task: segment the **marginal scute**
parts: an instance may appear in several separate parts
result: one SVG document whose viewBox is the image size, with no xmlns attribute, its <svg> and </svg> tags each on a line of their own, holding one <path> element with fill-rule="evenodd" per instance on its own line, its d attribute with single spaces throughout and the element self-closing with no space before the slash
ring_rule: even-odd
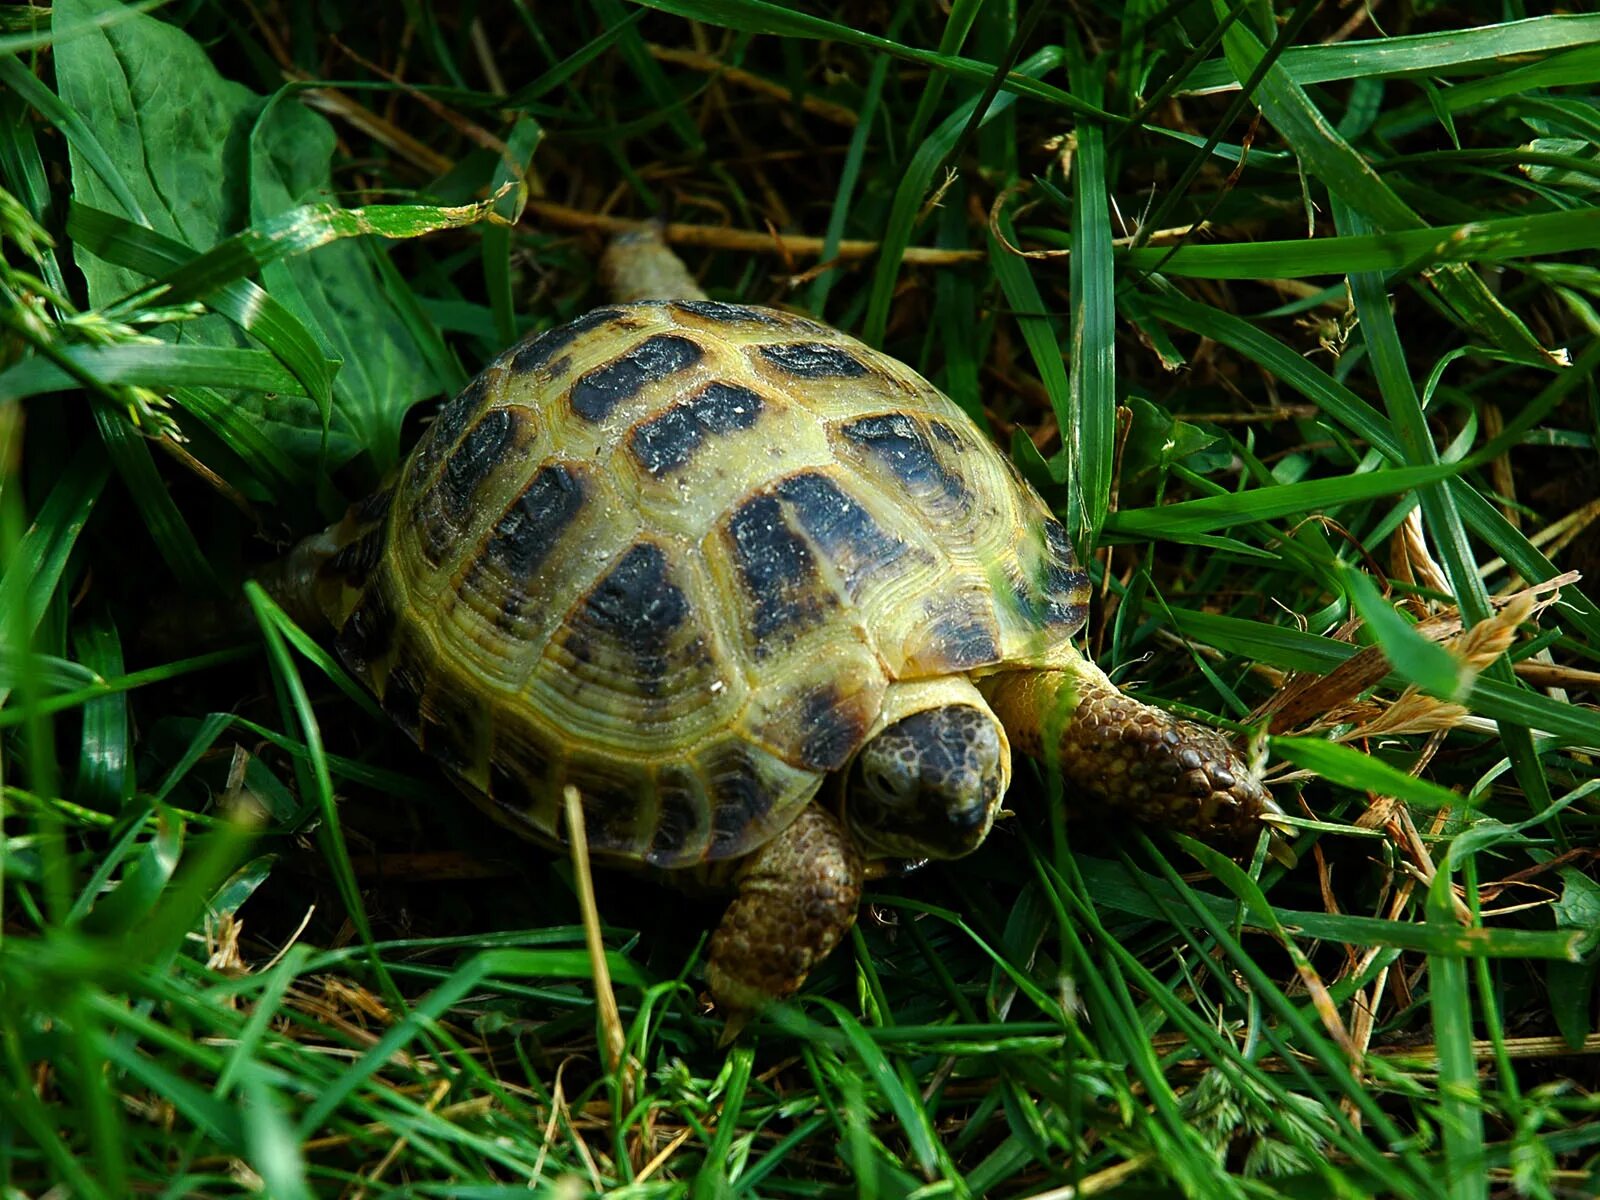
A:
<svg viewBox="0 0 1600 1200">
<path fill-rule="evenodd" d="M 842 767 L 864 739 L 869 720 L 861 705 L 853 705 L 835 684 L 824 684 L 804 696 L 799 717 L 800 738 L 799 763 L 813 770 L 834 771 Z"/>
<path fill-rule="evenodd" d="M 387 658 L 392 648 L 399 618 L 389 596 L 392 586 L 387 571 L 380 571 L 369 577 L 367 586 L 339 629 L 336 638 L 336 650 L 352 671 L 361 676 L 370 676 L 373 665 Z"/>
<path fill-rule="evenodd" d="M 792 767 L 819 773 L 839 770 L 860 745 L 878 713 L 887 680 L 869 659 L 840 651 L 834 655 L 835 662 L 819 659 L 798 677 L 755 693 L 750 710 L 752 725 L 770 752 Z"/>
<path fill-rule="evenodd" d="M 503 817 L 520 823 L 527 820 L 536 802 L 536 793 L 529 780 L 519 773 L 510 769 L 498 760 L 490 760 L 488 794 Z"/>
<path fill-rule="evenodd" d="M 943 601 L 930 602 L 905 649 L 907 665 L 916 675 L 925 677 L 968 670 L 998 662 L 1001 657 L 998 628 L 993 615 L 976 595 L 966 595 Z"/>
<path fill-rule="evenodd" d="M 581 335 L 614 320 L 621 315 L 623 310 L 617 307 L 606 307 L 593 310 L 565 324 L 527 339 L 510 353 L 510 368 L 519 375 L 528 374 L 549 363 L 557 353 L 567 348 Z"/>
<path fill-rule="evenodd" d="M 370 494 L 355 506 L 352 514 L 356 522 L 363 525 L 380 521 L 387 516 L 394 499 L 394 488 L 384 487 Z"/>
<path fill-rule="evenodd" d="M 1078 565 L 1065 528 L 1051 516 L 1042 521 L 1046 552 L 1041 573 L 1041 590 L 1043 595 L 1045 620 L 1051 624 L 1078 627 L 1084 619 L 1090 578 Z"/>
<path fill-rule="evenodd" d="M 354 541 L 341 548 L 329 562 L 329 569 L 341 578 L 346 585 L 358 588 L 364 585 L 370 574 L 380 561 L 387 541 L 387 530 L 381 525 L 375 525 Z"/>
<path fill-rule="evenodd" d="M 492 379 L 491 371 L 485 371 L 474 378 L 449 402 L 442 407 L 414 452 L 410 474 L 414 487 L 424 482 L 449 450 L 454 446 L 469 423 L 485 403 Z"/>
<path fill-rule="evenodd" d="M 693 772 L 684 766 L 670 765 L 659 771 L 656 786 L 657 804 L 650 845 L 644 856 L 645 860 L 658 867 L 672 867 L 699 860 L 709 839 L 709 816 L 704 795 Z"/>
<path fill-rule="evenodd" d="M 503 715 L 493 728 L 490 755 L 490 784 L 497 799 L 504 798 L 507 804 L 515 804 L 531 818 L 536 811 L 553 807 L 554 798 L 550 794 L 554 771 L 561 764 L 558 748 L 547 744 L 546 735 L 530 722 L 513 720 Z"/>
<path fill-rule="evenodd" d="M 629 772 L 606 764 L 592 763 L 576 768 L 569 781 L 580 793 L 587 842 L 592 849 L 601 853 L 620 854 L 637 858 L 642 848 L 639 832 L 642 818 L 640 790 Z M 558 823 L 563 841 L 567 841 L 564 804 Z"/>
<path fill-rule="evenodd" d="M 449 676 L 435 677 L 422 697 L 419 712 L 417 736 L 420 747 L 438 759 L 462 778 L 472 777 L 486 759 L 488 752 L 489 728 L 484 700 L 466 681 Z"/>
<path fill-rule="evenodd" d="M 727 746 L 706 757 L 700 764 L 701 773 L 706 782 L 711 820 L 711 834 L 708 857 L 715 860 L 744 848 L 750 828 L 760 825 L 782 798 L 781 792 L 773 787 L 761 769 L 759 757 L 747 747 Z"/>
<path fill-rule="evenodd" d="M 430 669 L 428 659 L 410 639 L 403 636 L 398 640 L 393 658 L 382 685 L 380 701 L 386 713 L 414 740 L 419 741 L 422 701 L 429 682 Z"/>
<path fill-rule="evenodd" d="M 523 428 L 532 419 L 525 410 L 494 409 L 483 416 L 467 432 L 446 460 L 442 472 L 417 502 L 416 517 L 423 553 L 433 565 L 439 565 L 459 543 L 466 529 L 478 490 L 493 471 L 507 460 L 509 450 L 525 432 Z"/>
</svg>

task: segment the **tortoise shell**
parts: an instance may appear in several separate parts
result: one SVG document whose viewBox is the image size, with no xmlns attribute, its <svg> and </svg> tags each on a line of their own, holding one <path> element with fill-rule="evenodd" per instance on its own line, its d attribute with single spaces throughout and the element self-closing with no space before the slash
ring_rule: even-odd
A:
<svg viewBox="0 0 1600 1200">
<path fill-rule="evenodd" d="M 784 312 L 702 300 L 605 306 L 504 352 L 444 408 L 410 456 L 395 486 L 355 512 L 325 575 L 339 652 L 399 724 L 507 823 L 542 840 L 560 840 L 562 785 L 580 788 L 592 851 L 671 868 L 743 856 L 784 828 L 872 732 L 889 682 L 1043 664 L 1082 625 L 1088 588 L 1061 525 L 953 401 L 906 366 L 841 333 Z"/>
</svg>

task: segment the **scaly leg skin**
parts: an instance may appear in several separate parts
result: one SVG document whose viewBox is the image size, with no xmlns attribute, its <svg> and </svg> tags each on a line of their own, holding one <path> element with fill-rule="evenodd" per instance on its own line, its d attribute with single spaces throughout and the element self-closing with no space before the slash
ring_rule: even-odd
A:
<svg viewBox="0 0 1600 1200">
<path fill-rule="evenodd" d="M 864 865 L 837 819 L 817 804 L 810 804 L 786 830 L 748 858 L 735 876 L 736 894 L 711 941 L 708 975 L 712 996 L 727 1018 L 722 1044 L 732 1040 L 754 1012 L 770 1002 L 795 993 L 813 966 L 831 951 L 855 922 L 864 877 Z"/>
<path fill-rule="evenodd" d="M 685 265 L 663 240 L 660 224 L 651 223 L 635 231 L 618 235 L 611 241 L 602 257 L 600 273 L 608 293 L 616 303 L 650 300 L 705 300 L 706 296 Z"/>
<path fill-rule="evenodd" d="M 1060 770 L 1068 783 L 1104 806 L 1148 824 L 1178 830 L 1233 850 L 1253 844 L 1262 829 L 1260 817 L 1282 811 L 1227 740 L 1215 731 L 1124 696 L 1095 664 L 1082 659 L 1065 669 L 1010 671 L 980 681 L 980 690 L 1003 723 L 1014 747 L 1042 761 L 1050 761 L 1045 740 L 1055 736 Z M 1293 859 L 1287 843 L 1274 833 L 1272 851 L 1275 857 Z"/>
</svg>

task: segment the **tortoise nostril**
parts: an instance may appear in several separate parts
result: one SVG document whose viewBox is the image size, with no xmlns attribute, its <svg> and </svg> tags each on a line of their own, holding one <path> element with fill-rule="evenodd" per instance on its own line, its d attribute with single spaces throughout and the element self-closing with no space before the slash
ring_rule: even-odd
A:
<svg viewBox="0 0 1600 1200">
<path fill-rule="evenodd" d="M 979 806 L 968 806 L 957 809 L 951 810 L 949 816 L 951 826 L 961 833 L 967 833 L 981 826 L 985 819 L 985 809 Z"/>
</svg>

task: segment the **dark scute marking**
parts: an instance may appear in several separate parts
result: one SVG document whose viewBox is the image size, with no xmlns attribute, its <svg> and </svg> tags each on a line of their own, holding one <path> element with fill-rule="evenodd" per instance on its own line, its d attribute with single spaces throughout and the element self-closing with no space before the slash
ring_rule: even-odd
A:
<svg viewBox="0 0 1600 1200">
<path fill-rule="evenodd" d="M 613 569 L 589 592 L 574 623 L 580 642 L 596 632 L 625 647 L 635 660 L 638 680 L 648 689 L 667 674 L 671 666 L 670 652 L 673 635 L 689 616 L 689 604 L 684 594 L 668 577 L 666 554 L 658 545 L 642 542 L 631 547 Z M 568 645 L 576 658 L 586 658 L 580 646 Z"/>
<path fill-rule="evenodd" d="M 995 632 L 980 615 L 970 612 L 956 612 L 937 617 L 926 633 L 928 649 L 919 656 L 932 655 L 942 665 L 953 670 L 970 668 L 995 663 L 1000 656 Z"/>
<path fill-rule="evenodd" d="M 885 413 L 862 418 L 844 426 L 842 431 L 846 437 L 860 445 L 883 463 L 912 495 L 929 495 L 938 490 L 955 499 L 967 496 L 966 484 L 959 476 L 939 462 L 930 443 L 913 419 L 903 413 Z"/>
<path fill-rule="evenodd" d="M 792 506 L 802 526 L 840 571 L 851 597 L 877 572 L 893 565 L 907 552 L 907 544 L 886 532 L 860 504 L 841 490 L 833 480 L 820 473 L 808 471 L 785 478 L 778 485 L 778 494 Z"/>
<path fill-rule="evenodd" d="M 536 801 L 536 795 L 524 776 L 498 762 L 491 762 L 489 770 L 489 795 L 497 806 L 511 815 L 523 820 L 527 820 L 527 814 Z"/>
<path fill-rule="evenodd" d="M 498 521 L 485 547 L 484 556 L 488 561 L 498 564 L 514 579 L 527 579 L 536 572 L 583 505 L 585 495 L 581 476 L 568 465 L 557 463 L 543 467 Z"/>
<path fill-rule="evenodd" d="M 640 814 L 640 799 L 633 787 L 613 780 L 593 780 L 586 782 L 579 777 L 570 781 L 577 785 L 581 794 L 587 838 L 595 848 L 603 850 L 632 850 L 636 828 Z M 565 831 L 565 820 L 561 824 Z"/>
<path fill-rule="evenodd" d="M 506 737 L 503 733 L 495 737 L 491 753 L 491 785 L 497 771 L 514 777 L 527 795 L 527 804 L 531 805 L 548 787 L 551 769 L 550 761 L 542 746 L 526 735 Z"/>
<path fill-rule="evenodd" d="M 397 617 L 388 599 L 384 578 L 380 576 L 372 581 L 345 621 L 336 638 L 336 648 L 342 660 L 358 675 L 367 675 L 372 663 L 384 657 L 393 645 Z"/>
<path fill-rule="evenodd" d="M 851 705 L 835 686 L 830 684 L 816 689 L 805 697 L 799 716 L 801 739 L 799 755 L 801 765 L 816 771 L 831 771 L 842 767 L 864 738 L 866 730 L 863 714 Z"/>
<path fill-rule="evenodd" d="M 427 683 L 427 673 L 410 648 L 402 641 L 395 661 L 385 681 L 381 701 L 384 710 L 412 739 L 420 744 L 420 719 L 422 699 Z"/>
<path fill-rule="evenodd" d="M 635 428 L 629 438 L 630 452 L 647 472 L 658 477 L 685 465 L 708 436 L 719 436 L 752 427 L 762 410 L 762 400 L 757 393 L 747 388 L 721 382 L 713 382 L 696 395 Z"/>
<path fill-rule="evenodd" d="M 772 325 L 777 323 L 772 314 L 763 310 L 742 305 L 710 300 L 683 300 L 672 303 L 674 308 L 714 322 L 736 325 L 741 324 L 751 324 Z"/>
<path fill-rule="evenodd" d="M 954 449 L 965 450 L 970 448 L 958 433 L 949 425 L 943 421 L 930 420 L 928 424 L 930 430 L 937 439 Z"/>
<path fill-rule="evenodd" d="M 582 376 L 571 390 L 571 405 L 574 412 L 588 421 L 602 421 L 620 403 L 636 395 L 645 385 L 692 366 L 702 358 L 704 352 L 697 343 L 687 338 L 671 334 L 659 334 L 649 338 L 623 356 Z"/>
<path fill-rule="evenodd" d="M 729 520 L 735 558 L 752 604 L 751 631 L 756 639 L 755 656 L 764 657 L 769 650 L 765 641 L 780 630 L 797 630 L 822 620 L 825 597 L 831 601 L 831 594 L 822 590 L 814 559 L 805 541 L 788 526 L 776 497 L 759 495 L 740 506 Z"/>
<path fill-rule="evenodd" d="M 361 537 L 341 548 L 330 561 L 329 568 L 351 586 L 362 587 L 380 560 L 386 542 L 385 529 L 380 525 L 370 529 Z"/>
<path fill-rule="evenodd" d="M 421 707 L 417 742 L 428 753 L 459 774 L 465 775 L 477 766 L 481 757 L 479 747 L 484 741 L 484 715 L 481 703 L 466 688 L 456 685 L 430 687 Z"/>
<path fill-rule="evenodd" d="M 574 320 L 533 337 L 512 352 L 510 364 L 513 371 L 519 374 L 527 373 L 542 367 L 583 333 L 604 324 L 621 315 L 621 310 L 607 307 L 593 310 Z"/>
<path fill-rule="evenodd" d="M 858 378 L 868 374 L 869 368 L 846 349 L 825 343 L 809 342 L 765 345 L 758 347 L 761 356 L 778 368 L 795 377 L 807 379 L 828 378 Z"/>
<path fill-rule="evenodd" d="M 1081 595 L 1088 586 L 1088 577 L 1078 566 L 1069 538 L 1063 526 L 1053 518 L 1047 518 L 1044 523 L 1047 556 L 1043 565 L 1041 587 L 1043 595 L 1045 620 L 1053 625 L 1080 624 L 1085 616 Z"/>
<path fill-rule="evenodd" d="M 738 845 L 752 825 L 761 821 L 771 809 L 776 799 L 747 755 L 741 754 L 723 759 L 710 765 L 710 797 L 712 812 L 711 858 L 723 857 Z"/>
<path fill-rule="evenodd" d="M 488 373 L 481 373 L 475 377 L 450 401 L 441 408 L 418 448 L 411 478 L 414 484 L 420 484 L 432 471 L 459 439 L 467 425 L 483 403 L 489 384 Z"/>
<path fill-rule="evenodd" d="M 379 521 L 386 516 L 392 504 L 394 492 L 393 488 L 383 488 L 371 494 L 354 506 L 352 515 L 358 524 L 367 524 Z"/>
<path fill-rule="evenodd" d="M 658 809 L 651 845 L 644 858 L 655 865 L 671 865 L 683 859 L 692 839 L 702 825 L 702 809 L 692 785 L 680 772 L 663 772 L 658 784 Z"/>
</svg>

